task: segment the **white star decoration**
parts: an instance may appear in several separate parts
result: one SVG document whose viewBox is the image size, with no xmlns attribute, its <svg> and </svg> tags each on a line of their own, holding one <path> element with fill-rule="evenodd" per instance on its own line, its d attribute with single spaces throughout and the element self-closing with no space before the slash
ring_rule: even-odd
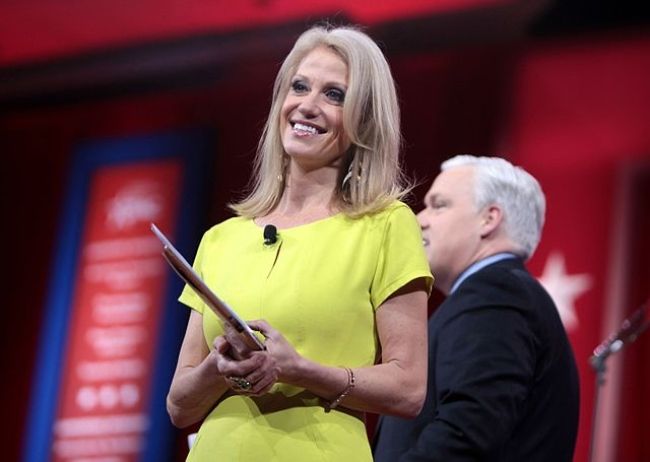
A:
<svg viewBox="0 0 650 462">
<path fill-rule="evenodd" d="M 540 282 L 549 293 L 556 305 L 563 323 L 567 331 L 573 331 L 579 324 L 575 306 L 575 300 L 592 286 L 592 277 L 588 274 L 578 274 L 570 275 L 566 273 L 565 258 L 560 252 L 553 252 L 548 257 L 542 274 L 539 278 Z"/>
</svg>

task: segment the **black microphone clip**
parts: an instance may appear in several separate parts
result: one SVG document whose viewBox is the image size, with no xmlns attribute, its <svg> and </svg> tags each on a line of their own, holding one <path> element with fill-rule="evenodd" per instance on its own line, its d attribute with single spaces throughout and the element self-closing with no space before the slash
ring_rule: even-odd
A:
<svg viewBox="0 0 650 462">
<path fill-rule="evenodd" d="M 271 245 L 277 242 L 278 236 L 277 229 L 274 225 L 268 224 L 264 227 L 263 233 L 264 241 L 264 245 Z"/>
</svg>

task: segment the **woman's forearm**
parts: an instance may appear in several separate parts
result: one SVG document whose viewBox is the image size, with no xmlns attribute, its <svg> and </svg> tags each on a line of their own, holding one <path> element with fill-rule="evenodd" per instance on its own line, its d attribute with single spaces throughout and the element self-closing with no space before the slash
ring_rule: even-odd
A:
<svg viewBox="0 0 650 462">
<path fill-rule="evenodd" d="M 419 290 L 417 279 L 383 303 L 376 313 L 377 331 L 382 353 L 382 364 L 350 369 L 349 365 L 343 364 L 339 367 L 326 366 L 301 356 L 280 333 L 263 320 L 249 322 L 250 326 L 264 335 L 268 355 L 273 358 L 274 369 L 278 381 L 306 389 L 332 403 L 358 410 L 414 418 L 420 411 L 426 395 L 427 365 L 427 295 L 425 290 Z"/>
<path fill-rule="evenodd" d="M 330 367 L 321 365 L 308 360 L 302 360 L 294 372 L 295 378 L 290 380 L 296 385 L 307 389 L 329 402 L 335 401 L 345 390 L 349 391 L 338 405 L 352 409 L 409 418 L 417 416 L 421 409 L 425 398 L 426 390 L 426 366 L 420 371 L 412 371 L 395 362 L 360 368 L 351 368 L 354 379 L 354 385 L 351 389 L 350 376 L 346 368 Z"/>
<path fill-rule="evenodd" d="M 354 376 L 354 386 L 341 401 L 340 405 L 359 410 L 411 418 L 417 416 L 421 409 L 426 395 L 427 367 L 427 323 L 426 292 L 422 290 L 411 290 L 418 287 L 416 281 L 386 301 L 376 312 L 377 330 L 381 346 L 382 364 L 352 369 Z M 344 367 L 328 367 L 303 359 L 296 362 L 297 370 L 293 371 L 293 377 L 299 384 L 325 399 L 336 400 L 350 385 L 350 375 Z"/>
<path fill-rule="evenodd" d="M 217 401 L 225 392 L 228 388 L 224 378 L 212 371 L 205 361 L 194 367 L 188 366 L 178 370 L 172 382 L 167 398 L 167 410 L 173 424 L 181 429 L 202 420 L 214 406 Z"/>
</svg>

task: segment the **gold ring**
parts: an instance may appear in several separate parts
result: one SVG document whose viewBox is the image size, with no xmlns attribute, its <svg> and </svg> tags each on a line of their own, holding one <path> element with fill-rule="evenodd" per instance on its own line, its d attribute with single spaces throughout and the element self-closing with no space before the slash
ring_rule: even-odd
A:
<svg viewBox="0 0 650 462">
<path fill-rule="evenodd" d="M 231 376 L 232 377 L 228 377 L 229 380 L 240 389 L 245 391 L 251 389 L 252 387 L 252 383 L 244 378 Z"/>
</svg>

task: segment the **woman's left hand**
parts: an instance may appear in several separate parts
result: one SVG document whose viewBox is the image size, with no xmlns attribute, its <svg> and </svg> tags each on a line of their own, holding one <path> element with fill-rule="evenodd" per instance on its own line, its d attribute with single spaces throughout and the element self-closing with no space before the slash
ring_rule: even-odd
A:
<svg viewBox="0 0 650 462">
<path fill-rule="evenodd" d="M 252 329 L 261 333 L 265 338 L 266 353 L 273 359 L 279 382 L 296 385 L 300 378 L 300 365 L 303 359 L 289 342 L 284 337 L 280 332 L 272 327 L 264 320 L 247 321 L 247 323 Z"/>
<path fill-rule="evenodd" d="M 278 380 L 277 370 L 274 359 L 267 351 L 251 350 L 244 344 L 239 333 L 227 325 L 224 336 L 215 339 L 214 350 L 222 372 L 229 387 L 238 394 L 254 396 L 259 396 L 267 393 Z M 233 356 L 236 350 L 237 354 Z"/>
</svg>

